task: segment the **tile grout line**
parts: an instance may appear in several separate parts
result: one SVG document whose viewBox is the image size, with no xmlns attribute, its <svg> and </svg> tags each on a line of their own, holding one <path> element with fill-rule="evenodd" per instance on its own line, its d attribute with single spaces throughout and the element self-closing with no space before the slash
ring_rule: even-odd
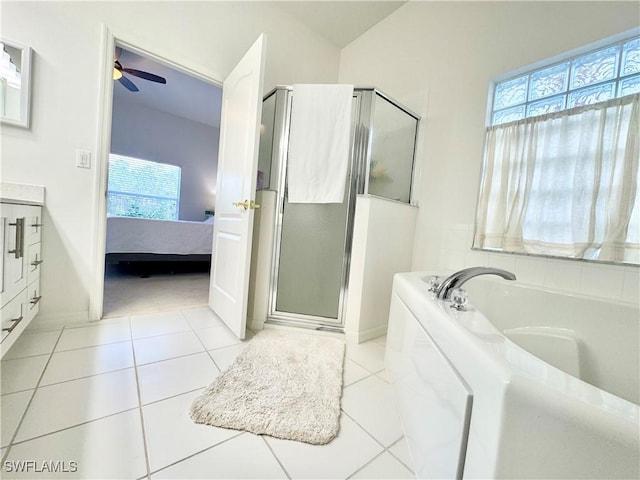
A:
<svg viewBox="0 0 640 480">
<path fill-rule="evenodd" d="M 404 466 L 408 468 L 413 474 L 414 470 L 407 465 L 393 453 L 390 449 L 404 438 L 404 434 L 399 438 L 390 444 L 388 447 L 383 444 L 371 433 L 362 425 L 358 422 L 341 407 L 341 411 L 355 423 L 371 437 L 381 446 L 393 456 L 397 460 Z M 384 368 L 376 373 L 371 373 L 371 374 L 343 387 L 345 389 L 370 378 L 375 377 L 380 380 L 388 384 L 390 383 L 384 379 L 377 375 L 385 370 Z M 362 468 L 368 464 L 367 462 Z"/>
<path fill-rule="evenodd" d="M 187 353 L 179 355 L 166 358 L 160 359 L 154 361 L 137 364 L 135 365 L 139 367 L 144 367 L 158 363 L 165 362 L 173 360 L 182 359 L 186 357 L 192 356 L 199 355 L 206 352 L 206 350 L 201 350 L 203 351 L 198 351 L 190 353 Z"/>
<path fill-rule="evenodd" d="M 376 455 L 370 460 L 360 467 L 355 471 L 348 476 L 346 480 L 350 480 L 351 479 L 357 474 L 368 466 L 377 459 L 383 455 L 386 451 L 386 449 Z"/>
<path fill-rule="evenodd" d="M 122 315 L 115 317 L 103 318 L 94 321 L 92 320 L 83 323 L 79 323 L 68 325 L 61 325 L 67 330 L 75 330 L 89 327 L 109 325 L 114 325 L 125 320 L 129 321 L 129 315 Z"/>
<path fill-rule="evenodd" d="M 361 363 L 350 357 L 345 350 L 345 359 L 348 359 L 371 374 L 376 374 L 386 369 L 385 368 L 384 366 L 380 369 L 372 372 L 370 369 L 366 367 Z"/>
<path fill-rule="evenodd" d="M 405 438 L 404 434 L 403 437 L 402 437 L 388 447 L 386 450 L 391 455 L 403 465 L 412 473 L 415 475 L 414 468 L 416 467 L 407 465 L 402 459 L 400 459 L 398 455 L 394 454 L 395 453 L 391 451 L 391 447 L 392 448 L 404 439 L 406 439 Z"/>
<path fill-rule="evenodd" d="M 273 456 L 289 480 L 293 479 L 289 473 L 282 462 L 280 460 L 275 452 L 265 437 L 265 435 L 259 435 L 262 439 Z"/>
<path fill-rule="evenodd" d="M 358 422 L 349 414 L 345 410 L 341 408 L 341 412 L 349 418 L 364 431 L 382 447 L 398 461 L 404 466 L 409 469 L 410 472 L 414 473 L 414 467 L 409 466 L 403 461 L 394 454 L 390 449 L 398 443 L 404 438 L 404 434 L 396 440 L 391 443 L 388 447 L 386 446 L 380 441 L 362 425 Z M 375 457 L 360 468 L 363 468 L 374 460 L 377 457 Z M 369 376 L 377 376 L 375 373 Z M 354 382 L 353 385 L 359 382 Z M 364 380 L 369 377 L 361 379 Z"/>
<path fill-rule="evenodd" d="M 139 407 L 133 407 L 128 409 L 106 415 L 93 419 L 89 420 L 76 424 L 71 425 L 60 429 L 48 432 L 13 443 L 14 446 L 23 444 L 55 434 L 90 424 L 91 423 L 95 422 L 136 410 Z"/>
<path fill-rule="evenodd" d="M 174 462 L 170 464 L 160 468 L 150 473 L 150 475 L 154 475 L 160 472 L 183 462 L 192 458 L 196 456 L 219 446 L 225 443 L 235 439 L 248 432 L 238 431 L 238 433 L 232 436 L 206 448 L 191 454 Z"/>
<path fill-rule="evenodd" d="M 373 376 L 374 376 L 388 384 L 390 383 L 385 380 L 386 379 L 380 378 L 378 374 L 385 371 L 385 368 L 382 369 L 375 372 L 371 372 L 367 369 L 358 364 L 360 366 L 367 371 L 367 375 L 352 382 L 347 385 L 343 385 L 343 389 L 344 389 L 351 386 L 361 382 Z M 354 360 L 348 359 L 352 361 Z M 358 362 L 353 362 L 356 363 Z"/>
<path fill-rule="evenodd" d="M 17 425 L 2 457 L 3 465 L 11 450 L 14 444 L 14 441 L 22 425 L 32 403 L 43 377 L 52 358 L 56 347 L 61 337 L 65 327 L 62 327 L 59 332 L 55 343 L 51 351 L 43 369 L 42 370 L 34 388 L 31 397 L 28 402 L 26 407 Z"/>
<path fill-rule="evenodd" d="M 128 339 L 126 340 L 121 340 L 99 344 L 80 347 L 70 349 L 54 351 L 53 353 L 59 353 L 72 352 L 86 349 L 99 347 L 103 346 L 119 344 L 120 343 L 124 343 L 132 339 Z M 46 354 L 34 354 L 36 355 L 31 355 L 20 357 L 5 359 L 2 361 L 8 361 L 19 360 L 28 358 L 32 358 L 45 355 Z"/>
<path fill-rule="evenodd" d="M 131 366 L 120 368 L 115 369 L 83 376 L 82 377 L 72 378 L 42 385 L 40 385 L 40 388 L 47 388 L 47 387 L 60 385 L 66 383 L 87 379 L 95 377 L 102 375 L 105 375 L 132 369 L 135 368 L 135 365 L 131 365 Z M 11 392 L 14 393 L 19 393 L 17 392 Z"/>
<path fill-rule="evenodd" d="M 192 333 L 195 335 L 198 340 L 198 341 L 202 346 L 209 357 L 220 374 L 222 370 L 215 361 L 215 360 L 211 355 L 210 351 L 206 348 L 206 346 L 200 337 L 197 332 L 197 330 L 191 323 L 183 312 L 183 310 L 179 310 L 182 316 L 185 320 L 191 329 Z"/>
<path fill-rule="evenodd" d="M 133 329 L 131 319 L 129 317 L 129 326 L 131 338 L 131 348 L 133 357 L 134 371 L 136 383 L 136 389 L 138 400 L 138 408 L 141 425 L 141 430 L 143 442 L 143 446 L 145 458 L 146 476 L 147 479 L 151 479 L 151 475 L 147 441 L 143 410 L 142 407 L 141 394 L 138 373 L 138 368 L 137 364 L 133 336 Z"/>
<path fill-rule="evenodd" d="M 158 363 L 179 359 L 191 356 L 199 355 L 207 351 L 203 351 L 191 353 L 147 363 L 136 365 L 134 357 L 134 363 L 130 366 L 105 371 L 68 379 L 55 382 L 43 385 L 41 385 L 42 388 L 85 379 L 123 371 L 136 368 L 137 367 L 144 367 Z M 27 391 L 32 389 L 31 388 L 25 389 L 7 393 L 1 396 Z M 132 342 L 130 339 L 129 341 L 117 342 L 120 343 Z M 61 352 L 53 352 L 57 354 Z M 154 404 L 155 402 L 149 402 Z"/>
<path fill-rule="evenodd" d="M 240 345 L 245 342 L 241 340 L 237 343 L 236 343 L 215 348 L 211 349 L 208 349 L 198 334 L 198 330 L 203 330 L 208 328 L 212 328 L 227 327 L 223 323 L 219 325 L 212 327 L 208 327 L 197 329 L 191 324 L 186 316 L 182 310 L 180 310 L 183 316 L 191 328 L 196 337 L 202 346 L 203 346 L 204 350 L 210 358 L 220 373 L 224 371 L 217 363 L 211 354 L 211 352 L 219 349 L 231 347 L 236 345 Z"/>
<path fill-rule="evenodd" d="M 377 458 L 384 453 L 387 452 L 389 453 L 405 467 L 407 466 L 395 456 L 389 449 L 401 440 L 405 436 L 403 435 L 394 441 L 387 447 L 372 434 L 363 426 L 359 423 L 350 415 L 345 411 L 341 409 L 342 414 L 346 415 L 350 419 L 368 435 L 379 445 L 383 448 L 383 451 L 376 455 L 371 459 L 355 471 L 347 478 L 351 478 L 351 477 L 374 461 Z M 412 469 L 409 469 L 411 473 L 414 473 Z"/>
<path fill-rule="evenodd" d="M 27 358 L 32 358 L 47 355 L 52 352 L 46 353 L 37 353 L 15 357 L 6 356 L 2 358 L 2 362 L 6 362 L 15 360 L 19 360 Z M 54 343 L 54 347 L 57 342 L 61 332 L 62 328 L 55 331 L 51 330 L 44 332 L 39 332 L 39 334 L 53 333 L 57 333 L 57 337 Z M 22 332 L 19 338 L 25 338 L 30 336 L 35 334 L 29 333 Z M 16 343 L 12 347 L 14 349 L 18 339 L 16 339 Z M 7 353 L 12 352 L 11 347 Z"/>
<path fill-rule="evenodd" d="M 160 314 L 165 313 L 171 313 L 183 310 L 184 309 L 194 309 L 203 308 L 209 306 L 206 304 L 201 304 L 199 305 L 187 305 L 179 307 L 174 308 L 157 310 L 147 311 L 137 311 L 129 312 L 125 314 L 117 314 L 113 316 L 103 317 L 105 321 L 106 320 L 111 320 L 127 316 L 131 317 L 134 316 L 148 316 Z"/>
<path fill-rule="evenodd" d="M 175 394 L 170 396 L 155 400 L 152 401 L 141 405 L 143 406 L 141 407 L 145 407 L 159 403 L 167 400 L 174 399 L 180 396 L 185 395 L 190 393 L 199 392 L 205 388 L 207 387 L 200 387 L 184 392 Z"/>
<path fill-rule="evenodd" d="M 384 449 L 385 449 L 386 451 L 387 447 L 371 433 L 362 425 L 358 422 L 350 415 L 343 409 L 341 407 L 341 413 L 345 415 L 351 420 L 377 443 Z M 394 440 L 393 444 L 395 444 L 402 436 L 395 440 Z"/>
</svg>

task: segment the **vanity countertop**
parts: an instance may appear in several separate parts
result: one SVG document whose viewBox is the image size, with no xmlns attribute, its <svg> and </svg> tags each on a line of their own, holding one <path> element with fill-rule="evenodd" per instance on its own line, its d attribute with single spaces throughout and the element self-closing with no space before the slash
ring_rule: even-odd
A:
<svg viewBox="0 0 640 480">
<path fill-rule="evenodd" d="M 33 205 L 44 206 L 45 194 L 45 187 L 40 185 L 21 184 L 5 182 L 0 182 L 0 201 L 6 203 Z"/>
</svg>

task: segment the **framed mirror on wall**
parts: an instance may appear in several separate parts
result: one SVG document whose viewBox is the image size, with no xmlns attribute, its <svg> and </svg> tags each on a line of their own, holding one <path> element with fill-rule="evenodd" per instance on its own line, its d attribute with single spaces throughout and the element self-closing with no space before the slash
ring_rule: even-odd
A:
<svg viewBox="0 0 640 480">
<path fill-rule="evenodd" d="M 0 44 L 2 46 L 0 62 L 0 121 L 5 124 L 26 128 L 30 127 L 30 85 L 32 52 L 31 48 L 12 41 L 1 39 Z"/>
</svg>

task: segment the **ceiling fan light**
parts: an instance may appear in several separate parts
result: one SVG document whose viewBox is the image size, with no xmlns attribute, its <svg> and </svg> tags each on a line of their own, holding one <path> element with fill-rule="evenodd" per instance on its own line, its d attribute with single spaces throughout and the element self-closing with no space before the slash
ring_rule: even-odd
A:
<svg viewBox="0 0 640 480">
<path fill-rule="evenodd" d="M 113 71 L 113 80 L 117 80 L 121 78 L 122 76 L 122 75 L 121 71 L 116 68 L 114 68 Z"/>
</svg>

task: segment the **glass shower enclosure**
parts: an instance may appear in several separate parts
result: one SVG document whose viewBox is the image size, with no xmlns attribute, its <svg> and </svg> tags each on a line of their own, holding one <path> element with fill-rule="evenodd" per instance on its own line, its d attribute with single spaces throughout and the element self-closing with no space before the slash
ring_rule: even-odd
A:
<svg viewBox="0 0 640 480">
<path fill-rule="evenodd" d="M 344 323 L 344 314 L 347 295 L 356 201 L 358 195 L 372 195 L 403 203 L 411 203 L 418 116 L 374 88 L 355 88 L 353 95 L 350 158 L 343 203 L 323 204 L 288 203 L 287 190 L 287 156 L 291 106 L 294 99 L 291 87 L 277 87 L 264 98 L 258 167 L 258 188 L 275 190 L 277 199 L 274 229 L 275 234 L 272 263 L 267 322 L 339 331 Z"/>
</svg>

